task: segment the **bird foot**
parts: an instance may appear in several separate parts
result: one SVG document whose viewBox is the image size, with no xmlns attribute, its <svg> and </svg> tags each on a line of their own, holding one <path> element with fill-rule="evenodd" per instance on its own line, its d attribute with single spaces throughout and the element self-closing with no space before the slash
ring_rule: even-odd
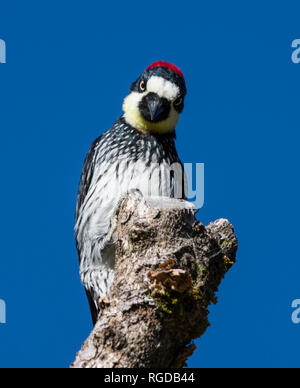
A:
<svg viewBox="0 0 300 388">
<path fill-rule="evenodd" d="M 110 305 L 110 302 L 107 297 L 102 297 L 104 298 L 99 298 L 98 301 L 99 308 L 103 309 L 108 305 Z"/>
<path fill-rule="evenodd" d="M 130 189 L 128 192 L 128 193 L 133 199 L 142 201 L 143 199 L 144 201 L 144 196 L 140 190 L 138 189 Z"/>
</svg>

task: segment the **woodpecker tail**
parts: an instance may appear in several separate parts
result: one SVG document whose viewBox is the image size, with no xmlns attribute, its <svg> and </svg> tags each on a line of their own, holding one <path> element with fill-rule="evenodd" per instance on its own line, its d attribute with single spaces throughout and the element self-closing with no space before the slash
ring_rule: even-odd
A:
<svg viewBox="0 0 300 388">
<path fill-rule="evenodd" d="M 97 321 L 99 312 L 97 307 L 96 306 L 95 302 L 91 293 L 89 290 L 85 289 L 85 290 L 88 300 L 91 313 L 92 321 L 93 321 L 93 325 L 94 327 Z"/>
</svg>

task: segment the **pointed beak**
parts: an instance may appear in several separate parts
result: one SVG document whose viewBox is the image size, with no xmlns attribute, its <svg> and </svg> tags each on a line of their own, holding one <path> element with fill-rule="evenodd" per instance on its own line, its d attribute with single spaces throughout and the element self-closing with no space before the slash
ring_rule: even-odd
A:
<svg viewBox="0 0 300 388">
<path fill-rule="evenodd" d="M 158 97 L 160 96 L 156 96 L 153 98 L 148 100 L 147 103 L 148 108 L 150 113 L 151 121 L 155 120 L 159 115 L 159 114 L 163 112 L 163 105 L 162 100 Z"/>
<path fill-rule="evenodd" d="M 150 92 L 142 98 L 139 104 L 139 109 L 140 113 L 144 119 L 150 122 L 155 123 L 162 121 L 167 119 L 171 108 L 170 101 L 163 97 L 160 97 L 157 93 Z"/>
</svg>

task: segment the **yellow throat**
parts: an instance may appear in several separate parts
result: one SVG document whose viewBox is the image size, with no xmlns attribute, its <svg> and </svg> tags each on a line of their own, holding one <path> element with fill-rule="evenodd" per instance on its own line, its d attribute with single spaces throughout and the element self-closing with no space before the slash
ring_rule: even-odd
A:
<svg viewBox="0 0 300 388">
<path fill-rule="evenodd" d="M 179 114 L 174 108 L 172 104 L 168 118 L 162 121 L 156 123 L 150 122 L 144 119 L 141 115 L 139 109 L 139 104 L 142 99 L 147 93 L 140 93 L 132 91 L 124 100 L 123 106 L 124 116 L 125 120 L 133 127 L 139 130 L 144 133 L 148 133 L 150 132 L 162 134 L 172 132 L 175 128 L 179 119 Z"/>
</svg>

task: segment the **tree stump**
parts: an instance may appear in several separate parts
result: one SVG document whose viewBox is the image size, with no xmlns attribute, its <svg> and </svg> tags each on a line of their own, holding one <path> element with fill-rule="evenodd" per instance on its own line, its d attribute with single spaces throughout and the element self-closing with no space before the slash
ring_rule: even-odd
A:
<svg viewBox="0 0 300 388">
<path fill-rule="evenodd" d="M 72 368 L 154 368 L 183 367 L 187 359 L 196 348 L 192 341 L 202 335 L 208 327 L 208 305 L 217 302 L 216 292 L 221 281 L 226 273 L 234 263 L 237 249 L 237 240 L 232 226 L 226 219 L 220 219 L 205 226 L 196 220 L 192 205 L 186 201 L 166 198 L 139 198 L 129 195 L 121 202 L 118 212 L 115 272 L 114 280 L 106 301 L 102 301 L 98 322 L 78 353 Z"/>
</svg>

